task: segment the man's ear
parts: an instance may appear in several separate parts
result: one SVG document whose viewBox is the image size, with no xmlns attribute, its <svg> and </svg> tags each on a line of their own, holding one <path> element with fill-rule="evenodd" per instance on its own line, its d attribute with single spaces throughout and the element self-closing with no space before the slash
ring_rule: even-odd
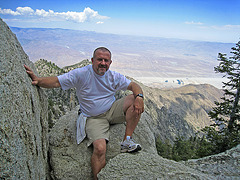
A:
<svg viewBox="0 0 240 180">
<path fill-rule="evenodd" d="M 92 64 L 93 62 L 93 58 L 91 58 Z"/>
</svg>

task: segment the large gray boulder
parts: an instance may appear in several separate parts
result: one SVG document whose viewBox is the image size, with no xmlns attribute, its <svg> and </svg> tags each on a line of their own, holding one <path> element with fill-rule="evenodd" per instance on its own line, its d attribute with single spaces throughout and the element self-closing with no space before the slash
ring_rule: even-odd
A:
<svg viewBox="0 0 240 180">
<path fill-rule="evenodd" d="M 240 177 L 240 144 L 238 146 L 227 151 L 216 155 L 210 156 L 204 158 L 193 160 L 189 160 L 185 162 L 176 162 L 171 160 L 165 159 L 155 154 L 143 152 L 135 154 L 121 154 L 110 160 L 103 170 L 98 174 L 99 180 L 113 180 L 111 179 L 126 180 L 130 179 L 133 180 L 142 180 L 147 179 L 151 180 L 160 179 L 185 179 L 220 180 L 227 180 L 225 179 L 238 180 Z"/>
<path fill-rule="evenodd" d="M 99 180 L 110 180 L 114 179 L 123 180 L 143 180 L 147 179 L 149 180 L 164 179 L 168 180 L 169 179 L 173 180 L 182 179 L 187 179 L 191 180 L 196 179 L 203 179 L 207 180 L 214 179 L 214 177 L 205 174 L 201 172 L 186 166 L 180 163 L 163 158 L 155 154 L 143 152 L 135 154 L 121 154 L 110 160 L 106 166 L 98 175 Z"/>
<path fill-rule="evenodd" d="M 92 153 L 92 147 L 87 147 L 86 138 L 81 144 L 77 145 L 76 138 L 76 128 L 77 112 L 78 106 L 76 109 L 61 117 L 57 122 L 54 127 L 49 134 L 50 154 L 50 162 L 52 170 L 51 174 L 53 179 L 66 179 L 70 180 L 83 179 L 87 180 L 92 178 L 91 167 L 90 161 Z M 142 151 L 157 155 L 155 144 L 155 139 L 153 134 L 149 126 L 149 119 L 152 119 L 145 113 L 144 113 L 135 131 L 133 136 L 136 141 L 142 145 L 143 149 Z M 107 146 L 107 152 L 106 156 L 107 162 L 111 159 L 120 154 L 120 144 L 122 141 L 125 131 L 125 124 L 117 124 L 111 126 L 110 131 L 110 140 Z"/>
<path fill-rule="evenodd" d="M 29 61 L 28 57 L 24 52 L 16 37 L 5 23 L 0 18 L 0 179 L 46 179 L 48 172 L 48 140 L 47 135 L 48 131 L 47 114 L 47 98 L 41 89 L 32 86 L 31 81 L 27 74 L 23 65 L 25 64 L 30 66 L 35 70 L 32 63 Z"/>
</svg>

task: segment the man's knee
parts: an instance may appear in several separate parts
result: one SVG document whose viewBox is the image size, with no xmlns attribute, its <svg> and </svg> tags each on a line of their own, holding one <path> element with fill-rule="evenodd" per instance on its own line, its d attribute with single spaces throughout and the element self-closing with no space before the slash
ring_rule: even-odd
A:
<svg viewBox="0 0 240 180">
<path fill-rule="evenodd" d="M 135 98 L 133 94 L 129 95 L 125 98 L 129 101 L 129 103 L 133 104 L 135 100 Z"/>
<path fill-rule="evenodd" d="M 124 107 L 123 107 L 125 114 L 127 110 L 133 105 L 135 98 L 133 94 L 126 96 L 124 103 Z"/>
<path fill-rule="evenodd" d="M 106 152 L 106 140 L 104 139 L 98 139 L 100 140 L 95 140 L 97 141 L 93 142 L 94 152 L 95 153 L 98 155 L 104 155 Z"/>
</svg>

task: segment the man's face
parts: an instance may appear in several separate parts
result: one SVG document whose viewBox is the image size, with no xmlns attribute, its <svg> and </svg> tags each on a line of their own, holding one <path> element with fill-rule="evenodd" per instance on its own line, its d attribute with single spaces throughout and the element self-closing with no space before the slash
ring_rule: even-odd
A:
<svg viewBox="0 0 240 180">
<path fill-rule="evenodd" d="M 107 51 L 98 50 L 95 52 L 95 56 L 90 60 L 92 60 L 92 64 L 93 70 L 94 70 L 96 74 L 101 75 L 101 76 L 105 74 L 105 72 L 109 69 L 111 62 L 112 64 L 111 57 L 111 56 L 109 52 Z"/>
</svg>

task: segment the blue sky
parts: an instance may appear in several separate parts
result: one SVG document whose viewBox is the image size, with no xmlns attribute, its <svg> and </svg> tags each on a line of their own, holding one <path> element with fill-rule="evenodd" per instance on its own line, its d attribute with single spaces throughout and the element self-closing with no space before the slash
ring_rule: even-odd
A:
<svg viewBox="0 0 240 180">
<path fill-rule="evenodd" d="M 235 43 L 240 40 L 240 0 L 0 0 L 0 17 L 10 26 L 21 27 L 61 28 L 93 31 L 107 33 L 134 35 L 175 38 L 207 41 L 228 42 Z"/>
</svg>

